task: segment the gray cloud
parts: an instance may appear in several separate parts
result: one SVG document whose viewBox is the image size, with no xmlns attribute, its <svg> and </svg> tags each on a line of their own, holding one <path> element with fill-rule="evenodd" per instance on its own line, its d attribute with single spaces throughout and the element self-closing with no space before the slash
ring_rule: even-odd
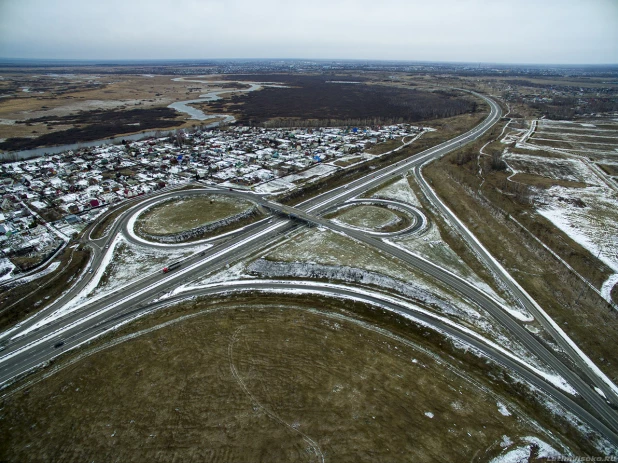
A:
<svg viewBox="0 0 618 463">
<path fill-rule="evenodd" d="M 0 0 L 0 56 L 30 58 L 124 59 L 155 58 L 270 58 L 383 59 L 490 62 L 549 63 L 618 63 L 618 3 L 614 0 L 521 0 L 515 3 L 492 0 L 438 0 L 421 2 L 397 0 L 316 0 L 301 3 L 277 0 L 248 1 L 244 0 L 109 0 L 98 2 L 83 0 Z"/>
</svg>

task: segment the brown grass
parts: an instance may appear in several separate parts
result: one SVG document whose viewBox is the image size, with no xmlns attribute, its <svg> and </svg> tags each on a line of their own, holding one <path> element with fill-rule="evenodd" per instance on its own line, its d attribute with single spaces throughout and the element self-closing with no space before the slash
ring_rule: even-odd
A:
<svg viewBox="0 0 618 463">
<path fill-rule="evenodd" d="M 207 223 L 214 222 L 244 211 L 252 207 L 250 202 L 219 195 L 201 195 L 194 197 L 171 199 L 153 207 L 140 216 L 136 224 L 136 229 L 144 233 L 155 235 L 165 235 L 177 233 L 201 226 Z"/>
<path fill-rule="evenodd" d="M 532 186 L 544 188 L 546 189 L 557 185 L 572 188 L 585 188 L 588 184 L 582 182 L 578 182 L 552 178 L 543 177 L 538 175 L 523 173 L 518 173 L 510 178 L 512 181 L 526 184 Z"/>
<path fill-rule="evenodd" d="M 384 142 L 375 145 L 365 151 L 370 154 L 379 155 L 394 149 L 402 145 L 402 142 L 400 138 L 395 138 L 397 139 L 388 140 Z"/>
<path fill-rule="evenodd" d="M 535 436 L 550 442 L 554 439 L 539 428 L 560 436 L 562 428 L 523 397 L 506 392 L 499 377 L 500 373 L 482 360 L 455 348 L 441 336 L 402 319 L 358 304 L 343 304 L 323 299 L 291 298 L 284 305 L 275 297 L 247 295 L 242 301 L 228 299 L 184 304 L 135 323 L 120 335 L 198 310 L 211 309 L 194 318 L 154 331 L 72 363 L 49 378 L 35 381 L 3 400 L 0 424 L 4 438 L 0 443 L 0 458 L 4 461 L 89 461 L 95 458 L 112 461 L 318 461 L 317 450 L 329 461 L 468 461 L 477 457 L 487 461 L 502 451 L 498 444 L 505 434 L 517 442 L 519 436 Z M 563 438 L 575 453 L 594 454 L 584 438 L 576 440 Z M 498 413 L 496 401 L 504 402 L 514 415 L 505 417 Z M 540 428 L 531 424 L 529 417 L 539 421 Z M 438 358 L 429 351 L 442 352 Z"/>
<path fill-rule="evenodd" d="M 607 164 L 597 164 L 605 173 L 611 176 L 618 176 L 618 167 L 617 165 Z"/>
<path fill-rule="evenodd" d="M 338 160 L 333 163 L 334 164 L 341 167 L 347 167 L 358 162 L 363 158 L 360 157 L 349 158 L 351 159 L 342 160 Z"/>
<path fill-rule="evenodd" d="M 370 224 L 369 229 L 379 232 L 386 233 L 393 233 L 404 229 L 411 225 L 411 219 L 404 213 L 398 210 L 389 208 L 378 204 L 374 205 L 363 205 L 361 204 L 343 208 L 331 214 L 326 215 L 325 218 L 337 218 L 341 221 L 357 227 L 362 227 L 362 223 Z M 388 225 L 386 223 L 396 217 L 400 220 L 396 223 Z"/>
</svg>

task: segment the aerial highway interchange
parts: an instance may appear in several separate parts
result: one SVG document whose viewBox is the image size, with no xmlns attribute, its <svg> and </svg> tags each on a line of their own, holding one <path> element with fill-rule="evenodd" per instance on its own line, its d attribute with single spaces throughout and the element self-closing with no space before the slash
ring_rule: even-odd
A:
<svg viewBox="0 0 618 463">
<path fill-rule="evenodd" d="M 615 386 L 608 380 L 475 238 L 472 234 L 440 200 L 422 176 L 423 165 L 479 138 L 501 119 L 502 109 L 495 99 L 476 93 L 477 97 L 484 99 L 490 107 L 489 115 L 475 128 L 450 140 L 390 166 L 374 171 L 344 186 L 320 194 L 295 206 L 289 206 L 269 201 L 266 197 L 245 191 L 203 184 L 192 190 L 169 190 L 138 201 L 116 219 L 106 236 L 94 240 L 86 233 L 84 238 L 92 250 L 91 273 L 85 272 L 75 285 L 53 304 L 0 336 L 6 347 L 0 354 L 0 383 L 6 385 L 68 351 L 114 328 L 118 324 L 190 297 L 213 295 L 225 292 L 272 291 L 292 291 L 321 294 L 346 299 L 360 299 L 370 304 L 409 315 L 464 342 L 544 391 L 613 443 L 618 446 L 618 397 Z M 342 233 L 424 272 L 491 313 L 511 334 L 562 377 L 577 393 L 577 397 L 557 387 L 537 372 L 496 346 L 453 323 L 447 323 L 431 314 L 415 311 L 391 294 L 383 294 L 377 291 L 361 292 L 345 285 L 303 281 L 270 281 L 264 280 L 229 282 L 191 289 L 188 284 L 261 250 L 267 249 L 292 230 L 306 226 L 319 226 Z M 142 210 L 166 198 L 215 193 L 249 200 L 270 212 L 272 216 L 238 230 L 199 242 L 211 246 L 182 261 L 181 267 L 168 273 L 157 271 L 108 295 L 88 301 L 66 315 L 45 321 L 48 316 L 78 296 L 101 269 L 107 253 L 113 252 L 112 244 L 119 233 L 130 241 L 136 239 L 131 230 L 134 217 Z M 392 178 L 408 173 L 414 175 L 429 202 L 458 232 L 495 276 L 499 277 L 520 306 L 534 317 L 549 333 L 565 354 L 567 361 L 543 344 L 497 301 L 481 289 L 448 271 L 393 244 L 388 238 L 336 223 L 322 217 L 330 210 L 357 200 L 365 192 Z M 413 232 L 423 223 L 420 214 L 407 232 Z M 195 243 L 177 245 L 190 249 Z M 603 397 L 594 388 L 603 392 Z"/>
</svg>

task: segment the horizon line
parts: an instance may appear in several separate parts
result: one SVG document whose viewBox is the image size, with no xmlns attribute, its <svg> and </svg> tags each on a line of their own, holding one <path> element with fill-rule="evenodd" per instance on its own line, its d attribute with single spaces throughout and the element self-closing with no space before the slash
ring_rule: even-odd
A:
<svg viewBox="0 0 618 463">
<path fill-rule="evenodd" d="M 0 57 L 0 63 L 5 62 L 17 61 L 48 62 L 84 62 L 106 64 L 121 62 L 125 63 L 136 62 L 172 62 L 187 63 L 193 61 L 303 61 L 330 62 L 363 62 L 425 64 L 438 64 L 475 65 L 479 66 L 486 65 L 515 66 L 575 66 L 579 67 L 588 66 L 600 66 L 605 67 L 618 66 L 618 62 L 612 63 L 572 63 L 563 62 L 559 63 L 508 62 L 476 61 L 421 60 L 405 59 L 348 58 L 115 58 L 35 58 L 13 57 Z"/>
</svg>

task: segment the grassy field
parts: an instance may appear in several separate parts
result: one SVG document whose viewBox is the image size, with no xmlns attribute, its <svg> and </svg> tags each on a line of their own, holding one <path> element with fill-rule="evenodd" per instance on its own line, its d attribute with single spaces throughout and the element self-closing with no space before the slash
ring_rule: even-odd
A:
<svg viewBox="0 0 618 463">
<path fill-rule="evenodd" d="M 354 157 L 343 160 L 343 159 L 338 160 L 332 163 L 335 165 L 341 167 L 348 167 L 348 166 L 356 163 L 361 161 L 362 157 L 358 156 Z"/>
<path fill-rule="evenodd" d="M 366 152 L 372 154 L 379 155 L 394 149 L 402 145 L 402 140 L 399 138 L 396 139 L 388 140 L 382 143 L 379 143 L 366 150 Z"/>
<path fill-rule="evenodd" d="M 98 219 L 92 229 L 91 235 L 93 239 L 98 239 L 106 235 L 110 229 L 116 218 L 128 209 L 136 205 L 136 202 L 130 200 L 126 202 L 116 205 L 112 211 L 108 211 L 102 219 Z M 174 188 L 175 191 L 191 190 L 197 187 L 193 184 L 189 183 L 181 187 Z M 147 198 L 145 196 L 137 200 L 141 201 Z"/>
<path fill-rule="evenodd" d="M 74 354 L 56 363 L 57 373 L 45 378 L 41 374 L 2 400 L 0 454 L 1 461 L 267 461 L 386 461 L 488 461 L 499 454 L 523 445 L 530 447 L 530 438 L 537 438 L 564 452 L 565 447 L 578 454 L 595 454 L 586 438 L 575 436 L 535 405 L 497 379 L 501 373 L 483 360 L 455 348 L 444 338 L 412 323 L 359 304 L 322 299 L 290 298 L 284 305 L 277 297 L 247 295 L 242 301 L 230 299 L 194 302 L 165 310 L 123 329 L 119 335 L 142 329 L 144 334 L 88 356 Z M 165 325 L 171 319 L 192 313 L 191 318 Z"/>
<path fill-rule="evenodd" d="M 356 227 L 379 232 L 395 232 L 403 229 L 410 225 L 410 219 L 402 212 L 390 209 L 386 207 L 374 205 L 358 205 L 338 211 L 331 216 L 327 216 L 327 218 L 336 218 L 340 221 Z"/>
<path fill-rule="evenodd" d="M 214 222 L 245 211 L 253 206 L 250 202 L 221 195 L 207 195 L 178 199 L 167 201 L 148 210 L 136 221 L 136 228 L 139 232 L 154 235 L 169 235 L 199 227 L 208 223 Z"/>
<path fill-rule="evenodd" d="M 267 260 L 289 262 L 316 262 L 324 265 L 343 266 L 364 269 L 380 273 L 405 281 L 413 281 L 419 278 L 418 274 L 403 262 L 393 259 L 389 256 L 384 256 L 380 251 L 376 250 L 345 236 L 326 230 L 310 229 L 299 232 L 267 254 Z"/>
</svg>

